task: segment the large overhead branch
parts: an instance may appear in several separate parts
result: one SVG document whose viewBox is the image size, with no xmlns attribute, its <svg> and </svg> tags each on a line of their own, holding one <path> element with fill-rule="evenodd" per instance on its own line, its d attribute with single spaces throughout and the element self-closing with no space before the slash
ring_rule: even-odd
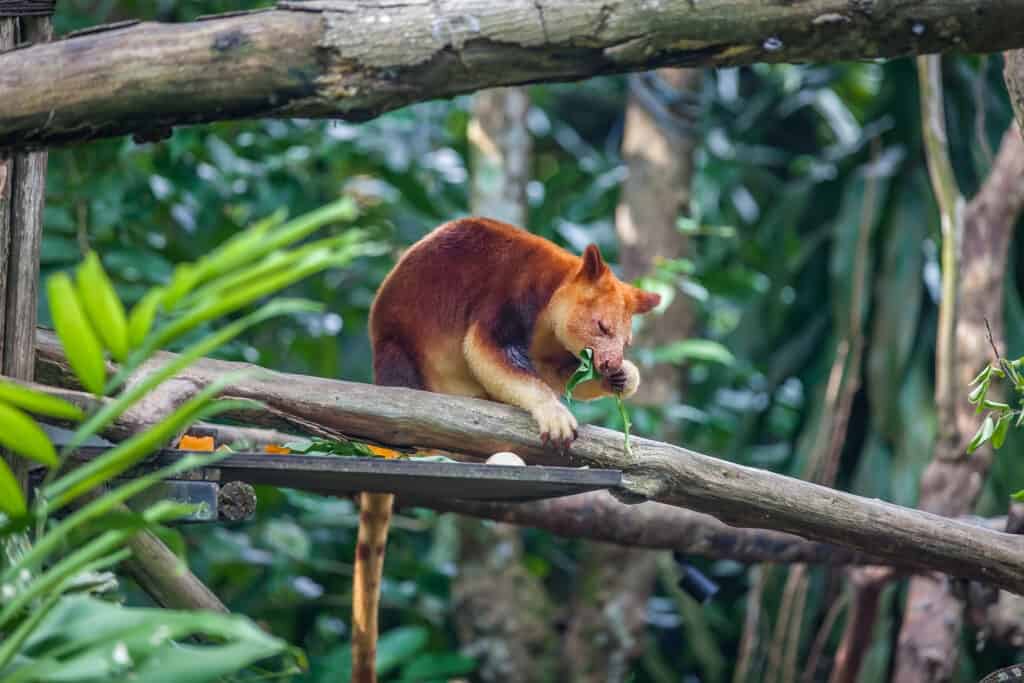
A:
<svg viewBox="0 0 1024 683">
<path fill-rule="evenodd" d="M 282 1 L 269 11 L 215 16 L 188 24 L 142 23 L 95 28 L 50 44 L 38 45 L 0 55 L 0 93 L 18 92 L 18 97 L 0 97 L 0 151 L 133 133 L 145 138 L 158 137 L 175 125 L 255 117 L 324 117 L 363 120 L 412 103 L 496 86 L 548 81 L 570 81 L 602 74 L 646 70 L 661 66 L 700 66 L 883 58 L 948 51 L 989 52 L 1024 47 L 1024 5 L 1014 0 L 827 0 L 765 3 L 760 0 L 665 0 L 641 3 L 630 0 L 402 0 L 384 3 L 373 0 Z"/>
<path fill-rule="evenodd" d="M 623 450 L 622 433 L 586 425 L 566 457 L 545 448 L 528 413 L 488 401 L 274 372 L 239 363 L 203 359 L 180 376 L 200 387 L 227 372 L 247 370 L 253 374 L 233 385 L 227 395 L 258 400 L 264 407 L 237 415 L 249 423 L 307 429 L 312 425 L 320 433 L 346 435 L 399 447 L 410 446 L 451 450 L 483 456 L 510 449 L 532 462 L 621 469 L 624 474 L 624 499 L 651 500 L 708 513 L 731 525 L 778 530 L 868 553 L 896 564 L 988 582 L 1016 593 L 1024 593 L 1024 542 L 1023 538 L 874 499 L 869 499 L 762 470 L 742 466 L 668 444 L 639 438 L 632 439 L 632 456 Z M 42 331 L 37 338 L 37 378 L 61 385 L 71 384 L 55 336 Z M 154 362 L 165 362 L 171 354 L 159 354 Z"/>
</svg>

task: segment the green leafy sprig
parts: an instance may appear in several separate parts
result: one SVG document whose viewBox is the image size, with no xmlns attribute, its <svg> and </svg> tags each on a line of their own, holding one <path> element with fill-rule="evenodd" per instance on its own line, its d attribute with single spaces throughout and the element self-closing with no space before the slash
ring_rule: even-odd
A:
<svg viewBox="0 0 1024 683">
<path fill-rule="evenodd" d="M 565 397 L 568 402 L 572 401 L 572 393 L 579 384 L 592 380 L 601 381 L 602 377 L 593 364 L 593 350 L 585 347 L 580 354 L 580 364 L 571 376 L 567 383 Z M 629 418 L 627 410 L 620 394 L 615 394 L 618 410 L 623 423 L 624 439 L 624 447 L 627 454 L 631 456 L 630 437 L 631 422 Z"/>
</svg>

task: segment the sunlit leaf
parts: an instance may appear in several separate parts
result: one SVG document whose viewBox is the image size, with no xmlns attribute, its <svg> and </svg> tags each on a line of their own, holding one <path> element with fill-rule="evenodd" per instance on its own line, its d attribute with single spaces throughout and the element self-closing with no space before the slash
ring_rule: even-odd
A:
<svg viewBox="0 0 1024 683">
<path fill-rule="evenodd" d="M 42 428 L 31 418 L 21 411 L 7 404 L 0 403 L 0 445 L 23 457 L 39 462 L 50 467 L 56 466 L 58 462 L 56 451 L 51 441 Z"/>
<path fill-rule="evenodd" d="M 0 457 L 0 511 L 12 518 L 21 518 L 27 511 L 25 499 L 20 486 L 12 471 L 4 460 Z"/>
<path fill-rule="evenodd" d="M 69 363 L 83 387 L 94 394 L 102 395 L 106 371 L 102 348 L 89 322 L 70 278 L 66 273 L 57 273 L 47 281 L 47 291 L 50 310 L 54 325 Z"/>
<path fill-rule="evenodd" d="M 128 357 L 129 347 L 126 316 L 124 307 L 102 265 L 96 252 L 90 251 L 77 270 L 77 290 L 82 304 L 94 329 L 106 347 L 117 360 L 123 361 Z"/>
<path fill-rule="evenodd" d="M 57 397 L 0 378 L 0 403 L 6 403 L 34 414 L 74 421 L 78 421 L 84 418 L 84 413 L 78 406 Z"/>
</svg>

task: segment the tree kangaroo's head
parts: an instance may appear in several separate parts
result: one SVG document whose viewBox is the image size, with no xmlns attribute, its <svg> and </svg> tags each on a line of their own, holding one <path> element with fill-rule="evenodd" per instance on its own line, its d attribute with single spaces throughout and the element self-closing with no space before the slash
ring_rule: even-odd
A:
<svg viewBox="0 0 1024 683">
<path fill-rule="evenodd" d="M 625 350 L 632 340 L 632 316 L 649 312 L 660 303 L 660 295 L 642 290 L 620 281 L 605 263 L 596 245 L 591 244 L 585 250 L 579 266 L 556 291 L 550 304 L 555 336 L 563 346 L 577 356 L 586 348 L 593 349 L 595 366 L 603 375 L 618 370 L 622 365 Z"/>
</svg>

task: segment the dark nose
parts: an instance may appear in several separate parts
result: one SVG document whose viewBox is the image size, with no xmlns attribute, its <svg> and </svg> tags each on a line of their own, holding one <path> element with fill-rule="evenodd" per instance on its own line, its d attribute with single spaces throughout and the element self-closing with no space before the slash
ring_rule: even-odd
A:
<svg viewBox="0 0 1024 683">
<path fill-rule="evenodd" d="M 611 359 L 605 359 L 600 362 L 598 367 L 599 371 L 603 374 L 617 370 L 621 366 L 621 362 L 615 362 Z"/>
</svg>

